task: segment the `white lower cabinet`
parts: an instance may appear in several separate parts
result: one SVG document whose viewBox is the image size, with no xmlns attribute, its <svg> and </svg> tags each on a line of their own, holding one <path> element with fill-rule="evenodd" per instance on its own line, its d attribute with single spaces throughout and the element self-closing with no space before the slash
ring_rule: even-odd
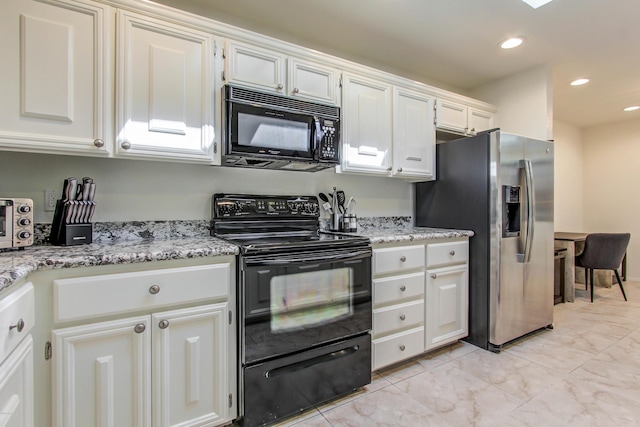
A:
<svg viewBox="0 0 640 427">
<path fill-rule="evenodd" d="M 373 246 L 373 356 L 372 366 L 373 370 L 391 365 L 463 338 L 468 335 L 468 238 L 453 238 L 432 240 L 425 244 L 418 244 L 414 241 L 409 245 L 386 244 Z"/>
<path fill-rule="evenodd" d="M 230 423 L 237 415 L 237 379 L 236 322 L 232 309 L 235 305 L 234 257 L 213 257 L 211 263 L 198 260 L 167 261 L 146 270 L 136 267 L 109 266 L 84 269 L 84 274 L 72 270 L 39 274 L 41 309 L 54 325 L 38 330 L 40 344 L 44 338 L 51 342 L 50 360 L 36 363 L 39 375 L 50 373 L 52 386 L 50 415 L 39 409 L 37 416 L 43 427 L 93 426 L 122 427 L 216 426 Z M 40 393 L 39 399 L 46 399 L 48 394 Z"/>
<path fill-rule="evenodd" d="M 222 303 L 113 321 L 53 330 L 54 344 L 59 353 L 54 371 L 55 397 L 55 422 L 59 426 L 185 426 L 216 425 L 227 419 L 228 385 L 224 380 L 227 364 L 225 354 L 219 350 L 226 347 L 228 308 L 227 303 Z"/>
<path fill-rule="evenodd" d="M 33 340 L 30 332 L 34 324 L 35 317 L 34 306 L 34 291 L 31 283 L 27 283 L 15 291 L 0 300 L 0 427 L 34 427 L 34 411 L 33 352 Z"/>
<path fill-rule="evenodd" d="M 468 269 L 466 264 L 457 266 L 428 270 L 426 287 L 427 317 L 425 321 L 427 326 L 425 330 L 426 334 L 425 346 L 427 350 L 441 346 L 468 335 L 468 288 L 467 283 Z"/>
</svg>

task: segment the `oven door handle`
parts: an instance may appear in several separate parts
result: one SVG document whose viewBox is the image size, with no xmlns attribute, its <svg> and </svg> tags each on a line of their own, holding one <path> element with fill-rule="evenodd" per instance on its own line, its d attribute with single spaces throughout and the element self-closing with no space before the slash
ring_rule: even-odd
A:
<svg viewBox="0 0 640 427">
<path fill-rule="evenodd" d="M 371 256 L 371 252 L 370 248 L 365 250 L 349 251 L 331 255 L 325 255 L 319 256 L 314 254 L 307 256 L 299 256 L 293 255 L 289 256 L 285 255 L 277 257 L 270 256 L 269 258 L 263 257 L 255 258 L 251 259 L 245 258 L 247 267 L 248 266 L 288 265 L 294 263 L 300 263 L 309 262 L 318 263 L 338 261 L 348 261 L 366 258 Z"/>
</svg>

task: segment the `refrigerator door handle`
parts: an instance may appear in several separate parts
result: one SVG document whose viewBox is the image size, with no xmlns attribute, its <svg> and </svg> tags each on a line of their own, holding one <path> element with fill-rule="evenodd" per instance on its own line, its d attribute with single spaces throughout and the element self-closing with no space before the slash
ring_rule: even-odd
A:
<svg viewBox="0 0 640 427">
<path fill-rule="evenodd" d="M 524 179 L 526 199 L 526 217 L 524 222 L 525 226 L 525 231 L 524 254 L 518 254 L 518 261 L 524 263 L 529 263 L 530 261 L 534 230 L 535 194 L 533 178 L 532 164 L 530 160 L 525 159 L 520 161 L 520 167 L 524 169 Z"/>
</svg>

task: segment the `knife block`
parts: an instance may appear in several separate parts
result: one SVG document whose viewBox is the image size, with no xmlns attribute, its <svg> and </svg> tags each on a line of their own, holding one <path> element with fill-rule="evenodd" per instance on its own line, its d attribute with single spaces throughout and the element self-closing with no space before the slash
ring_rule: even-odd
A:
<svg viewBox="0 0 640 427">
<path fill-rule="evenodd" d="M 65 221 L 65 204 L 63 200 L 57 200 L 49 241 L 53 244 L 67 246 L 93 243 L 92 242 L 92 223 L 67 224 Z"/>
</svg>

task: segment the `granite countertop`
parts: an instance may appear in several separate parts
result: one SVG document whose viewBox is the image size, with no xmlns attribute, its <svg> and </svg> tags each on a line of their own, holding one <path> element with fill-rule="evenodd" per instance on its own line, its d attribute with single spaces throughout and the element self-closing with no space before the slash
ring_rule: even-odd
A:
<svg viewBox="0 0 640 427">
<path fill-rule="evenodd" d="M 58 269 L 193 258 L 212 256 L 238 255 L 239 247 L 208 235 L 208 221 L 197 220 L 195 221 L 166 221 L 94 224 L 93 243 L 88 245 L 68 246 L 54 246 L 42 243 L 20 250 L 0 251 L 0 292 L 8 288 L 20 279 L 27 277 L 29 273 L 39 270 Z M 472 231 L 421 227 L 411 227 L 411 217 L 374 217 L 359 219 L 358 231 L 352 234 L 369 238 L 372 244 L 406 242 L 437 239 L 474 236 Z M 38 229 L 36 235 L 45 236 L 48 232 L 46 223 L 43 229 Z M 43 242 L 45 238 L 41 238 L 37 241 Z"/>
<path fill-rule="evenodd" d="M 148 239 L 107 243 L 95 243 L 86 245 L 66 246 L 37 245 L 20 250 L 15 250 L 0 252 L 0 292 L 4 290 L 20 279 L 37 270 L 57 269 L 131 263 L 204 257 L 213 256 L 236 255 L 239 251 L 238 247 L 216 238 L 206 235 L 201 237 L 184 237 L 160 240 L 156 239 Z"/>
<path fill-rule="evenodd" d="M 463 237 L 471 237 L 474 235 L 473 231 L 467 230 L 446 229 L 425 227 L 401 227 L 397 228 L 370 228 L 360 229 L 355 233 L 348 233 L 370 238 L 371 244 L 391 243 L 408 242 L 426 240 L 450 238 Z"/>
</svg>

